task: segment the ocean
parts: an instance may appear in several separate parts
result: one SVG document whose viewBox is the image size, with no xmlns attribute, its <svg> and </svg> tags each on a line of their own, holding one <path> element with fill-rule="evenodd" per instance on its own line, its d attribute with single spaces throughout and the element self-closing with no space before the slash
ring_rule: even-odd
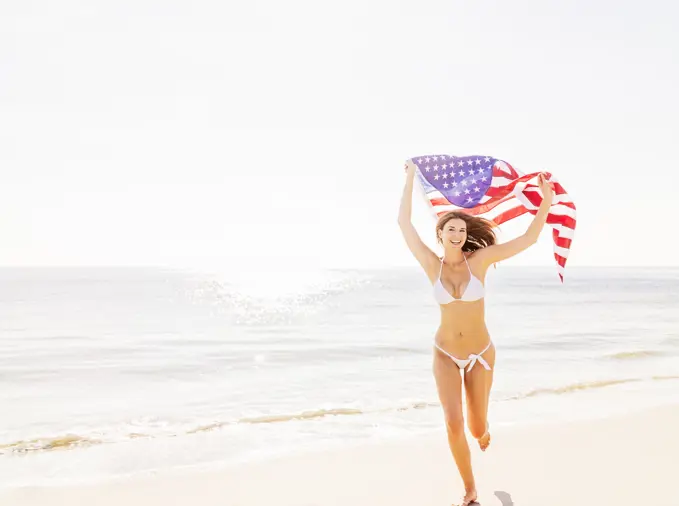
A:
<svg viewBox="0 0 679 506">
<path fill-rule="evenodd" d="M 417 267 L 374 270 L 266 270 L 232 273 L 144 268 L 0 268 L 0 487 L 85 483 L 187 469 L 211 469 L 285 454 L 443 430 L 443 418 L 431 370 L 433 337 L 440 317 L 428 280 Z M 552 267 L 499 267 L 487 274 L 486 317 L 497 355 L 489 419 L 492 427 L 601 417 L 679 401 L 679 268 L 620 268 L 568 267 L 563 285 Z"/>
</svg>

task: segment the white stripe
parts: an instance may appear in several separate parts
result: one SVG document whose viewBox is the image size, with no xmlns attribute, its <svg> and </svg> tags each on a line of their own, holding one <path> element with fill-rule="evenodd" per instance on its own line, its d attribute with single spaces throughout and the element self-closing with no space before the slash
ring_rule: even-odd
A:
<svg viewBox="0 0 679 506">
<path fill-rule="evenodd" d="M 427 194 L 427 198 L 432 199 L 434 199 L 445 198 L 442 193 L 437 190 L 435 190 L 428 193 Z"/>
<path fill-rule="evenodd" d="M 528 199 L 524 193 L 525 189 L 525 185 L 517 185 L 513 193 L 516 197 L 521 203 L 523 205 L 528 209 L 535 210 L 539 208 L 532 204 Z"/>
<path fill-rule="evenodd" d="M 559 255 L 565 258 L 567 258 L 570 250 L 560 247 L 555 244 L 554 247 L 554 252 Z"/>
<path fill-rule="evenodd" d="M 513 182 L 515 180 L 513 179 L 509 179 L 502 176 L 493 176 L 490 186 L 494 188 L 499 188 L 507 185 Z"/>
<path fill-rule="evenodd" d="M 438 214 L 439 213 L 451 211 L 456 211 L 465 209 L 454 205 L 437 205 L 432 207 L 434 211 L 434 212 Z"/>
<path fill-rule="evenodd" d="M 553 204 L 556 204 L 565 202 L 570 203 L 574 203 L 568 194 L 559 194 L 561 195 L 554 194 L 553 200 Z"/>
<path fill-rule="evenodd" d="M 575 219 L 577 214 L 576 210 L 570 207 L 553 202 L 550 208 L 549 213 L 563 216 L 567 216 L 571 217 Z M 518 200 L 528 209 L 535 210 L 539 209 L 539 206 L 536 206 L 530 202 L 524 193 L 520 192 L 517 196 Z M 529 189 L 524 191 L 527 193 L 530 192 L 540 193 L 535 190 Z M 541 202 L 543 198 L 540 196 Z"/>
<path fill-rule="evenodd" d="M 560 205 L 554 206 L 553 204 L 550 208 L 549 213 L 562 216 L 568 216 L 576 219 L 576 210 L 566 206 Z"/>
<path fill-rule="evenodd" d="M 516 199 L 512 199 L 507 201 L 503 202 L 488 212 L 481 215 L 486 218 L 491 220 L 503 213 L 518 207 L 522 207 L 520 203 Z"/>
<path fill-rule="evenodd" d="M 553 229 L 557 230 L 558 233 L 561 238 L 573 239 L 575 231 L 572 228 L 566 227 L 560 224 L 556 224 L 554 225 L 550 225 Z"/>
</svg>

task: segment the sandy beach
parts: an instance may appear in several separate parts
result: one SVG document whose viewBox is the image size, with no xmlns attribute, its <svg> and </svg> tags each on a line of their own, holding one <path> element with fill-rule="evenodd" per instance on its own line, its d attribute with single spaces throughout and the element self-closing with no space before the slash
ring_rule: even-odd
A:
<svg viewBox="0 0 679 506">
<path fill-rule="evenodd" d="M 209 472 L 189 472 L 131 478 L 113 483 L 82 486 L 14 489 L 0 494 L 0 503 L 5 506 L 80 505 L 146 505 L 227 505 L 242 506 L 276 504 L 282 506 L 357 506 L 383 504 L 395 506 L 457 504 L 463 491 L 446 445 L 445 434 L 441 433 L 292 456 Z M 679 489 L 675 483 L 677 474 L 676 456 L 679 452 L 679 406 L 668 406 L 610 418 L 572 423 L 502 428 L 494 432 L 491 446 L 485 455 L 474 446 L 473 455 L 479 493 L 479 503 L 485 506 L 636 505 L 679 506 Z"/>
</svg>

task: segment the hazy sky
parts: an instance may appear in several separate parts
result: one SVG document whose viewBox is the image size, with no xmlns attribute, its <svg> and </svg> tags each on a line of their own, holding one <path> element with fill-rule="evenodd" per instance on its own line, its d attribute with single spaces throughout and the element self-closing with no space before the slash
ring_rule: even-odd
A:
<svg viewBox="0 0 679 506">
<path fill-rule="evenodd" d="M 114 2 L 26 0 L 1 4 L 0 23 L 0 265 L 68 265 L 251 266 L 258 263 L 274 268 L 287 264 L 339 266 L 414 265 L 396 224 L 405 158 L 430 153 L 491 155 L 508 161 L 522 171 L 550 170 L 558 177 L 578 206 L 578 226 L 568 265 L 678 265 L 675 196 L 679 183 L 674 152 L 679 133 L 679 38 L 675 24 L 679 9 L 667 1 L 505 1 L 485 2 L 350 0 L 343 2 L 294 1 L 118 0 Z M 550 231 L 545 230 L 540 243 L 510 263 L 553 265 Z M 433 223 L 422 204 L 414 214 L 421 235 L 433 245 Z M 503 238 L 527 226 L 527 220 L 504 228 Z"/>
</svg>

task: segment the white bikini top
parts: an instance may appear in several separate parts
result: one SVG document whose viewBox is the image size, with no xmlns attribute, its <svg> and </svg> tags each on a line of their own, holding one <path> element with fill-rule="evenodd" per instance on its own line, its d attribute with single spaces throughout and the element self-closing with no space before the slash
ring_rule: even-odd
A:
<svg viewBox="0 0 679 506">
<path fill-rule="evenodd" d="M 452 296 L 444 287 L 441 282 L 441 275 L 443 264 L 443 258 L 441 261 L 441 266 L 438 279 L 434 284 L 434 297 L 437 302 L 442 305 L 446 305 L 453 302 L 465 301 L 469 302 L 479 300 L 483 298 L 485 294 L 485 289 L 481 281 L 472 274 L 466 257 L 464 256 L 470 275 L 470 280 L 462 296 L 458 299 Z"/>
</svg>

